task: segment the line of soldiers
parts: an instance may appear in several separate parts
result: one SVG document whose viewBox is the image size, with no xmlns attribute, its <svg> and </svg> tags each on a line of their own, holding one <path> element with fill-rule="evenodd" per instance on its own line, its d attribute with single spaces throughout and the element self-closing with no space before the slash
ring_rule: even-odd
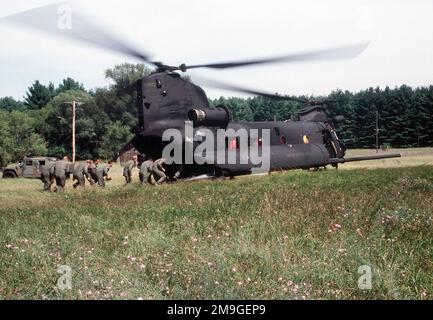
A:
<svg viewBox="0 0 433 320">
<path fill-rule="evenodd" d="M 54 191 L 63 191 L 65 188 L 67 177 L 73 174 L 73 180 L 76 181 L 73 188 L 81 188 L 85 187 L 86 180 L 92 185 L 98 184 L 100 188 L 105 188 L 105 182 L 112 180 L 108 173 L 112 167 L 113 163 L 104 164 L 99 161 L 101 160 L 88 160 L 83 163 L 73 163 L 69 161 L 68 157 L 65 157 L 61 160 L 47 163 L 41 170 L 41 179 L 44 184 L 44 191 L 51 191 L 54 183 L 56 184 Z"/>
<path fill-rule="evenodd" d="M 55 162 L 48 162 L 41 170 L 41 179 L 44 184 L 44 191 L 51 192 L 53 184 L 55 184 L 54 192 L 64 191 L 67 178 L 72 174 L 74 183 L 73 186 L 75 189 L 80 188 L 84 188 L 87 180 L 92 186 L 97 185 L 104 189 L 106 185 L 106 181 L 110 181 L 113 179 L 109 176 L 109 172 L 113 165 L 113 161 L 106 164 L 101 163 L 99 159 L 95 160 L 88 160 L 84 162 L 71 163 L 67 156 L 62 159 Z M 146 185 L 152 185 L 159 186 L 165 183 L 169 178 L 166 172 L 166 159 L 159 159 L 155 161 L 151 158 L 147 158 L 139 167 L 138 162 L 138 156 L 134 156 L 133 158 L 125 163 L 123 174 L 127 184 L 132 183 L 133 168 L 139 168 L 139 175 L 141 184 Z M 170 180 L 177 180 L 180 176 L 182 172 L 182 168 L 181 168 L 172 176 L 170 176 Z"/>
<path fill-rule="evenodd" d="M 126 162 L 124 167 L 123 176 L 125 177 L 126 185 L 130 184 L 132 181 L 132 173 L 134 168 L 139 168 L 139 176 L 141 184 L 145 185 L 149 184 L 152 185 L 159 186 L 163 184 L 168 180 L 168 176 L 166 170 L 167 163 L 166 159 L 162 158 L 155 161 L 150 157 L 146 158 L 144 162 L 138 167 L 138 156 L 134 156 L 132 159 Z M 177 180 L 180 176 L 182 172 L 182 168 L 178 168 L 180 169 L 170 178 L 173 180 Z"/>
</svg>

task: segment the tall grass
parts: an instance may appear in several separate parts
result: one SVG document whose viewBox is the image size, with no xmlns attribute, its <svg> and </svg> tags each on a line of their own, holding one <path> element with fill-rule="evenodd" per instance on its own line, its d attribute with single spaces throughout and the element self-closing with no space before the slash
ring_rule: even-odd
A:
<svg viewBox="0 0 433 320">
<path fill-rule="evenodd" d="M 116 176 L 114 185 L 104 190 L 68 191 L 62 194 L 44 194 L 38 181 L 0 181 L 0 297 L 7 299 L 313 299 L 428 299 L 433 297 L 433 168 L 427 166 L 414 168 L 309 172 L 296 171 L 263 177 L 240 178 L 233 181 L 210 181 L 163 186 L 159 188 L 134 186 L 123 187 L 120 175 Z M 58 266 L 69 265 L 73 272 L 73 290 L 62 291 L 57 288 Z M 373 273 L 371 290 L 359 290 L 358 285 L 358 268 L 363 265 L 370 266 Z"/>
</svg>

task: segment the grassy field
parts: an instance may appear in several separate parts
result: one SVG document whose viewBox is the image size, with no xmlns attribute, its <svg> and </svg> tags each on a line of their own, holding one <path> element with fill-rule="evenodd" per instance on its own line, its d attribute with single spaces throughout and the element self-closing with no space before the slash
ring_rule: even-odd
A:
<svg viewBox="0 0 433 320">
<path fill-rule="evenodd" d="M 407 150 L 407 158 L 344 166 L 345 170 L 313 172 L 296 171 L 261 177 L 247 177 L 229 181 L 208 181 L 171 185 L 154 188 L 135 185 L 124 187 L 120 168 L 116 167 L 113 174 L 114 182 L 105 190 L 88 189 L 80 192 L 69 190 L 62 194 L 48 194 L 41 192 L 41 182 L 28 180 L 0 180 L 0 299 L 273 299 L 433 299 L 433 152 L 425 150 Z M 58 268 L 64 264 L 72 268 L 72 290 L 61 291 L 57 286 Z M 370 266 L 372 273 L 372 290 L 359 290 L 358 285 L 358 267 Z M 352 151 L 351 155 L 360 155 L 364 151 Z"/>
<path fill-rule="evenodd" d="M 433 148 L 419 148 L 415 149 L 391 149 L 386 152 L 380 152 L 379 155 L 385 154 L 398 153 L 402 154 L 402 158 L 397 158 L 393 159 L 348 163 L 340 167 L 343 169 L 364 169 L 387 168 L 409 167 L 430 165 L 433 166 Z M 376 150 L 352 150 L 348 152 L 348 157 L 357 156 L 376 155 Z"/>
</svg>

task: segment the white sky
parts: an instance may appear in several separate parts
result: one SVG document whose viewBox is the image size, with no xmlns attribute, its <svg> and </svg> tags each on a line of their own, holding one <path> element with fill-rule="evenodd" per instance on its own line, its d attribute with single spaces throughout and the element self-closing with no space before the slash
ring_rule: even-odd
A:
<svg viewBox="0 0 433 320">
<path fill-rule="evenodd" d="M 296 0 L 161 0 L 157 1 L 129 0 L 77 0 L 69 2 L 77 5 L 109 30 L 153 54 L 154 60 L 160 60 L 173 65 L 184 63 L 191 64 L 271 56 L 308 50 L 371 41 L 370 46 L 361 56 L 351 61 L 306 63 L 253 67 L 223 71 L 196 70 L 191 73 L 263 90 L 288 94 L 326 94 L 335 89 L 361 90 L 371 86 L 397 86 L 403 84 L 418 86 L 433 84 L 433 0 L 410 0 Z M 109 84 L 104 78 L 104 69 L 126 61 L 137 62 L 125 56 L 16 27 L 0 25 L 0 97 L 9 96 L 21 99 L 30 85 L 37 79 L 46 84 L 51 81 L 57 83 L 69 76 L 84 83 L 88 89 Z M 30 0 L 0 1 L 0 17 L 58 1 Z M 237 94 L 216 90 L 206 90 L 210 97 L 232 96 Z"/>
</svg>

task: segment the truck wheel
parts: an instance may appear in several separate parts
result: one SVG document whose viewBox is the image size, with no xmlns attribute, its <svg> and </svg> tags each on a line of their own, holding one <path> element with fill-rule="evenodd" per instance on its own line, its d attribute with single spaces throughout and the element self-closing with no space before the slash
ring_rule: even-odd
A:
<svg viewBox="0 0 433 320">
<path fill-rule="evenodd" d="M 6 172 L 4 173 L 3 174 L 3 179 L 14 179 L 18 178 L 16 174 L 12 172 Z"/>
</svg>

